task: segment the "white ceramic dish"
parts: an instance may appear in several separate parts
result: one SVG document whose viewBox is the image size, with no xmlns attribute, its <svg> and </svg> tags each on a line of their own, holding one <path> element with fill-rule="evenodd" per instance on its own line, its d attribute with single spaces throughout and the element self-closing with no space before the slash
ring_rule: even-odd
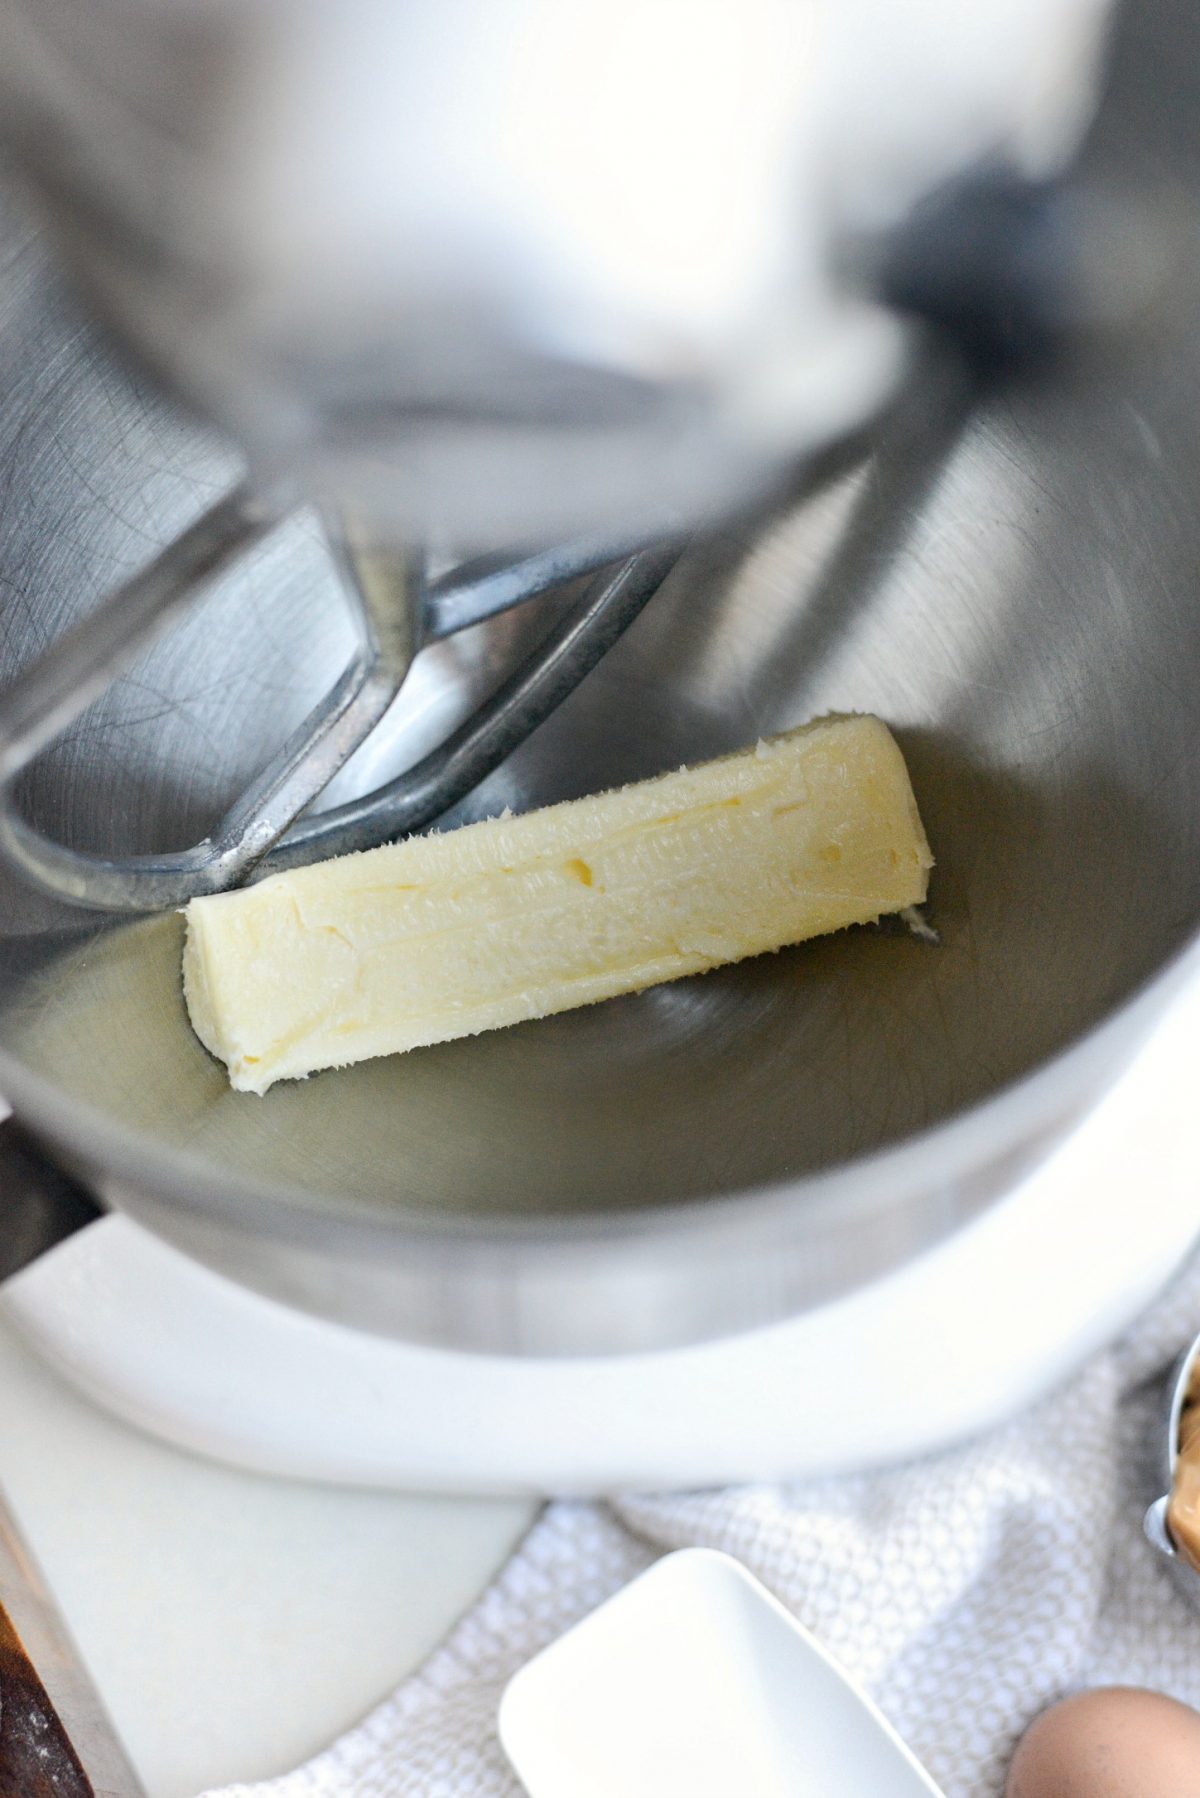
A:
<svg viewBox="0 0 1200 1798">
<path fill-rule="evenodd" d="M 804 1628 L 735 1559 L 697 1548 L 664 1557 L 520 1671 L 504 1691 L 498 1729 L 506 1753 L 531 1798 L 783 1798 L 809 1792 L 831 1798 L 942 1798 L 933 1782 L 872 1702 Z"/>
</svg>

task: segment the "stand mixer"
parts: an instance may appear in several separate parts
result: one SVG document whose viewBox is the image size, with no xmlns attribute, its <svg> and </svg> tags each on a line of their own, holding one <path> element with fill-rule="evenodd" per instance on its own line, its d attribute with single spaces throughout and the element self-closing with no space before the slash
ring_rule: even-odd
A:
<svg viewBox="0 0 1200 1798">
<path fill-rule="evenodd" d="M 0 310 L 0 431 L 10 503 L 0 523 L 6 618 L 0 1085 L 37 1138 L 129 1218 L 96 1224 L 12 1283 L 8 1304 L 60 1362 L 126 1411 L 163 1422 L 162 1394 L 98 1372 L 105 1353 L 80 1314 L 132 1317 L 151 1288 L 204 1311 L 212 1269 L 270 1330 L 310 1332 L 314 1367 L 365 1353 L 395 1404 L 430 1353 L 463 1370 L 449 1409 L 511 1371 L 511 1417 L 540 1402 L 508 1356 L 549 1356 L 547 1380 L 608 1366 L 632 1415 L 647 1362 L 666 1370 L 659 1408 L 693 1416 L 692 1447 L 672 1465 L 611 1441 L 574 1476 L 562 1460 L 369 1455 L 271 1450 L 262 1413 L 239 1433 L 178 1423 L 180 1438 L 293 1471 L 454 1483 L 579 1485 L 736 1476 L 709 1418 L 714 1377 L 737 1415 L 765 1375 L 746 1345 L 771 1325 L 795 1434 L 740 1447 L 745 1472 L 783 1472 L 911 1451 L 1027 1395 L 1139 1304 L 1190 1244 L 1198 1218 L 1183 1186 L 1149 1216 L 1131 1184 L 1100 1205 L 1111 1240 L 1062 1316 L 1030 1321 L 1019 1381 L 1020 1238 L 1065 1262 L 1092 1195 L 1069 1184 L 1053 1206 L 1030 1172 L 1110 1082 L 1189 975 L 1200 903 L 1193 757 L 1200 703 L 1181 672 L 1200 648 L 1193 568 L 1197 265 L 1187 206 L 1200 179 L 1190 14 L 1166 0 L 1122 18 L 1093 127 L 1106 14 L 1094 5 L 941 7 L 475 5 L 168 9 L 7 3 L 0 42 L 9 144 L 106 332 L 100 336 L 15 214 Z M 658 772 L 830 709 L 877 711 L 898 728 L 939 863 L 931 902 L 941 947 L 867 931 L 579 1014 L 246 1098 L 231 1094 L 182 1017 L 175 904 L 278 866 Z M 925 1388 L 889 1430 L 862 1370 L 897 1342 L 928 1352 L 973 1281 L 997 1289 L 952 1406 Z M 11 1199 L 10 1269 L 64 1234 L 67 1216 L 28 1144 Z M 862 1305 L 864 1352 L 835 1404 L 822 1402 L 839 1305 Z M 981 388 L 973 370 L 1052 334 L 1071 351 Z M 32 1303 L 59 1266 L 68 1305 Z"/>
</svg>

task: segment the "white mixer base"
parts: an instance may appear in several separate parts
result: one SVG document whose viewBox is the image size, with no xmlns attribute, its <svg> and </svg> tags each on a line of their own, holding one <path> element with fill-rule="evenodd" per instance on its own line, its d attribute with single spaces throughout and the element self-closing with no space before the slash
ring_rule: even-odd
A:
<svg viewBox="0 0 1200 1798">
<path fill-rule="evenodd" d="M 387 1341 L 292 1312 L 205 1271 L 121 1216 L 88 1228 L 8 1284 L 0 1305 L 51 1365 L 115 1414 L 182 1446 L 257 1470 L 331 1481 L 444 1491 L 585 1494 L 625 1488 L 687 1487 L 845 1470 L 929 1450 L 999 1419 L 1046 1389 L 1127 1324 L 1184 1257 L 1200 1228 L 1200 1176 L 1192 1075 L 1200 1009 L 1200 986 L 1187 992 L 1101 1107 L 1053 1157 L 976 1224 L 883 1282 L 786 1324 L 685 1351 L 590 1361 L 525 1361 L 459 1354 Z"/>
</svg>

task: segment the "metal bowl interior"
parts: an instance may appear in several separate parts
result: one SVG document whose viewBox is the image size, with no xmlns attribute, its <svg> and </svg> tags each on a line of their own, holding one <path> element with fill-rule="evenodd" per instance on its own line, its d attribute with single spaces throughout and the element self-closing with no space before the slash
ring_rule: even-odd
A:
<svg viewBox="0 0 1200 1798">
<path fill-rule="evenodd" d="M 896 930 L 864 929 L 589 1010 L 276 1088 L 262 1099 L 234 1094 L 188 1028 L 179 988 L 180 919 L 103 926 L 0 876 L 0 1050 L 40 1077 L 56 1105 L 93 1104 L 150 1154 L 198 1156 L 229 1180 L 265 1181 L 336 1204 L 340 1195 L 393 1205 L 398 1216 L 610 1213 L 795 1182 L 936 1127 L 1036 1068 L 1112 1012 L 1184 944 L 1200 923 L 1200 507 L 1200 330 L 1193 319 L 1122 356 L 1012 388 L 961 422 L 919 405 L 892 422 L 872 457 L 772 524 L 697 546 L 600 669 L 450 821 L 575 795 L 725 750 L 829 710 L 873 710 L 891 722 L 903 746 L 937 860 L 930 912 L 943 940 L 936 950 Z M 123 679 L 32 770 L 23 799 L 41 827 L 82 847 L 112 851 L 183 845 L 200 837 L 341 668 L 351 632 L 319 533 L 303 519 L 284 528 Z M 7 679 L 229 483 L 231 459 L 137 384 L 83 326 L 37 244 L 12 215 L 0 283 L 0 664 Z M 462 717 L 547 622 L 543 603 L 425 653 L 389 722 L 339 781 L 338 798 L 398 769 Z M 1144 14 L 1123 56 L 1100 158 L 1187 180 L 1198 108 L 1183 93 L 1156 107 L 1156 32 L 1197 33 L 1181 7 Z M 1200 58 L 1175 50 L 1169 79 L 1200 81 Z"/>
</svg>

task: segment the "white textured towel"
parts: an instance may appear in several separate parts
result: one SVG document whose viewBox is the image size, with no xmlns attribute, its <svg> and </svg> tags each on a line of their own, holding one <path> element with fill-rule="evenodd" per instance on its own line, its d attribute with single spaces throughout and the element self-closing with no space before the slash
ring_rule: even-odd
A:
<svg viewBox="0 0 1200 1798">
<path fill-rule="evenodd" d="M 506 1680 L 528 1658 L 668 1549 L 692 1544 L 722 1548 L 740 1559 L 860 1678 L 950 1798 L 988 1798 L 999 1793 L 1014 1739 L 1041 1708 L 1068 1689 L 1111 1681 L 1146 1684 L 1200 1706 L 1200 1604 L 1193 1610 L 1141 1535 L 1141 1516 L 1153 1486 L 1152 1454 L 1160 1432 L 1161 1374 L 1200 1327 L 1199 1257 L 1123 1341 L 1088 1365 L 1072 1382 L 1008 1425 L 951 1452 L 883 1472 L 796 1484 L 548 1507 L 494 1585 L 425 1666 L 357 1728 L 306 1767 L 272 1782 L 227 1788 L 220 1798 L 517 1798 L 520 1789 L 505 1763 L 494 1731 L 498 1700 Z"/>
</svg>

